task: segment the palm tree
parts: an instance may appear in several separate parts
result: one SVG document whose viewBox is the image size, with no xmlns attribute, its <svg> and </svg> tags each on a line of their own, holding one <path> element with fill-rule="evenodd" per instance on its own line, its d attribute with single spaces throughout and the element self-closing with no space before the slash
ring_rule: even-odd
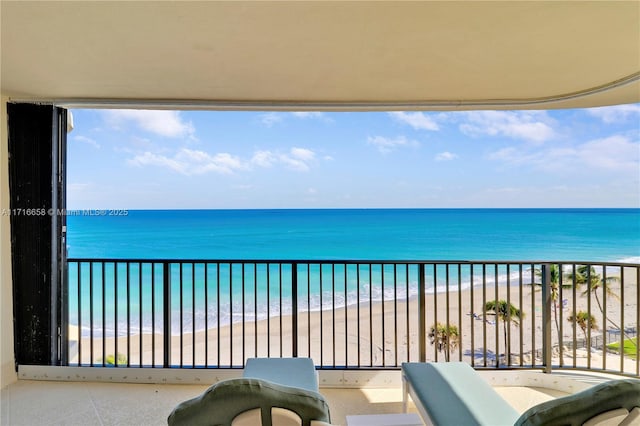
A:
<svg viewBox="0 0 640 426">
<path fill-rule="evenodd" d="M 588 336 L 587 335 L 586 329 L 597 330 L 597 326 L 595 317 L 587 312 L 583 311 L 579 311 L 574 315 L 570 315 L 567 320 L 573 324 L 574 323 L 580 327 L 583 332 L 588 349 L 590 350 L 591 344 Z"/>
<path fill-rule="evenodd" d="M 603 286 L 607 295 L 617 299 L 620 297 L 611 290 L 611 284 L 618 281 L 618 277 L 613 276 L 603 279 L 600 274 L 598 274 L 593 266 L 583 265 L 577 268 L 575 275 L 569 273 L 569 278 L 571 279 L 579 285 L 586 284 L 587 288 L 583 293 L 584 296 L 592 292 L 595 296 L 597 304 L 601 312 L 604 313 L 604 309 L 600 300 L 598 290 Z"/>
<path fill-rule="evenodd" d="M 558 344 L 562 345 L 562 337 L 560 331 L 560 327 L 558 319 L 558 309 L 560 294 L 560 289 L 571 289 L 573 286 L 573 281 L 569 280 L 563 280 L 562 285 L 560 284 L 562 272 L 558 264 L 550 264 L 550 274 L 551 278 L 549 283 L 551 296 L 553 303 L 554 320 L 556 327 L 558 339 Z M 541 269 L 535 269 L 535 275 L 539 278 L 540 282 L 535 282 L 531 285 L 542 287 L 543 273 Z M 577 287 L 580 284 L 576 282 Z"/>
<path fill-rule="evenodd" d="M 592 266 L 582 265 L 577 268 L 575 276 L 572 274 L 568 277 L 578 284 L 583 284 L 587 285 L 587 289 L 582 293 L 587 296 L 590 292 L 594 295 L 599 309 L 604 316 L 604 309 L 599 297 L 600 289 L 604 288 L 606 295 L 615 299 L 619 300 L 619 296 L 612 291 L 611 284 L 619 281 L 619 278 L 615 276 L 606 277 L 606 279 L 596 272 L 596 269 Z M 625 337 L 625 338 L 635 345 L 635 343 L 625 332 L 623 327 L 621 327 L 608 317 L 605 319 L 615 328 L 619 330 Z"/>
<path fill-rule="evenodd" d="M 459 341 L 459 332 L 457 326 L 453 325 L 445 325 L 439 322 L 435 325 L 432 325 L 428 336 L 432 345 L 436 345 L 437 350 L 444 353 L 447 363 L 450 359 L 450 351 L 454 350 L 458 347 Z"/>
<path fill-rule="evenodd" d="M 504 300 L 495 300 L 493 301 L 489 301 L 485 303 L 485 311 L 489 312 L 493 312 L 493 314 L 503 322 L 503 328 L 505 348 L 505 352 L 508 352 L 507 341 L 507 323 L 512 323 L 518 327 L 523 317 L 524 319 L 524 313 L 513 305 Z"/>
</svg>

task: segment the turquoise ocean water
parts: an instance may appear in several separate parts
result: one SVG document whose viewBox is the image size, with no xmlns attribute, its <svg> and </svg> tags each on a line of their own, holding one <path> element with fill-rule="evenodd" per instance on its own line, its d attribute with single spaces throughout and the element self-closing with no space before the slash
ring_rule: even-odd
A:
<svg viewBox="0 0 640 426">
<path fill-rule="evenodd" d="M 84 215 L 68 217 L 68 258 L 133 259 L 194 259 L 219 260 L 230 259 L 301 260 L 451 260 L 621 262 L 640 263 L 640 209 L 350 209 L 320 210 L 129 210 L 126 215 Z M 221 276 L 228 277 L 220 302 L 220 311 L 205 308 L 203 301 L 204 275 L 208 273 L 212 283 L 218 270 L 195 266 L 186 272 L 182 323 L 176 316 L 172 321 L 175 329 L 180 322 L 186 332 L 192 329 L 194 316 L 200 330 L 206 316 L 210 324 L 229 324 L 241 310 L 242 289 L 228 284 L 243 271 L 221 267 Z M 300 296 L 311 301 L 308 310 L 352 304 L 358 294 L 376 299 L 394 294 L 402 298 L 415 294 L 417 278 L 410 273 L 398 289 L 383 288 L 380 277 L 387 276 L 391 271 L 374 269 L 370 283 L 365 270 L 357 283 L 353 269 L 346 275 L 341 269 L 332 285 L 345 290 L 333 298 L 326 288 L 310 285 Z M 282 305 L 255 307 L 252 294 L 247 296 L 246 312 L 258 312 L 258 318 L 290 309 L 291 294 L 285 281 Z M 151 302 L 150 269 L 139 271 L 135 265 L 129 270 L 132 277 L 143 277 L 142 307 L 148 310 Z M 78 324 L 77 281 L 74 287 L 77 270 L 70 272 L 70 322 Z M 110 295 L 122 285 L 122 279 L 112 278 L 122 272 L 106 268 L 103 293 Z M 114 333 L 115 324 L 123 321 L 111 303 L 106 301 L 106 320 L 104 327 L 108 335 Z M 80 318 L 85 335 L 89 303 L 86 289 L 82 289 Z M 314 283 L 321 274 L 328 284 L 333 271 L 313 269 L 305 273 Z M 132 308 L 135 328 L 140 295 L 133 289 Z M 102 289 L 101 274 L 95 273 L 94 291 L 99 299 Z M 265 282 L 257 282 L 254 292 L 265 300 Z M 247 282 L 266 271 L 255 271 L 245 270 Z M 119 288 L 118 304 L 125 304 L 125 290 Z M 148 330 L 152 320 L 145 315 L 141 328 Z M 180 299 L 179 288 L 172 288 L 172 301 Z M 100 334 L 103 325 L 96 319 L 93 332 Z M 214 306 L 218 305 L 215 292 L 207 296 Z M 80 272 L 86 284 L 88 272 L 86 268 Z M 161 290 L 156 289 L 155 300 L 161 300 Z M 469 283 L 464 281 L 459 288 L 467 288 Z M 98 319 L 102 312 L 94 312 Z"/>
<path fill-rule="evenodd" d="M 503 260 L 549 260 L 638 261 L 640 257 L 640 209 L 346 209 L 334 210 L 129 210 L 127 216 L 68 216 L 68 256 L 93 258 L 194 259 L 304 259 Z"/>
</svg>

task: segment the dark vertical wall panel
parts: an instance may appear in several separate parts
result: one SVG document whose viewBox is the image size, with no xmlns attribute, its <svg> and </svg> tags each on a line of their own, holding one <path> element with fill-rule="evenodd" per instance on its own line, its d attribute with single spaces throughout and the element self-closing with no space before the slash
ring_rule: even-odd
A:
<svg viewBox="0 0 640 426">
<path fill-rule="evenodd" d="M 57 125 L 54 121 L 56 108 L 52 106 L 27 104 L 8 104 L 9 158 L 9 172 L 13 282 L 15 350 L 16 364 L 36 364 L 47 365 L 56 363 L 57 349 L 52 343 L 57 339 L 53 331 L 57 329 L 54 300 L 58 291 L 53 280 L 52 255 L 54 247 L 52 243 L 53 221 L 49 211 L 55 204 L 53 185 L 54 159 L 53 152 L 58 143 L 56 129 Z"/>
</svg>

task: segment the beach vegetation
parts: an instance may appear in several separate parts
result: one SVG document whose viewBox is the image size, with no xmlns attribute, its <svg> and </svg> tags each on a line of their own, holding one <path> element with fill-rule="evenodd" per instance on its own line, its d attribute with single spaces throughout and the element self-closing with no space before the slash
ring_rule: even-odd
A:
<svg viewBox="0 0 640 426">
<path fill-rule="evenodd" d="M 436 346 L 437 351 L 445 353 L 444 354 L 446 362 L 450 361 L 450 352 L 454 350 L 458 347 L 460 337 L 458 327 L 454 325 L 446 325 L 438 322 L 437 324 L 431 326 L 428 336 L 431 344 Z"/>
<path fill-rule="evenodd" d="M 507 330 L 509 325 L 514 325 L 519 328 L 521 320 L 524 318 L 524 314 L 521 310 L 505 300 L 493 300 L 485 303 L 485 311 L 490 312 L 503 322 L 504 345 L 506 354 L 508 353 Z M 497 358 L 495 362 L 499 362 Z"/>
<path fill-rule="evenodd" d="M 589 313 L 581 310 L 576 313 L 575 315 L 571 314 L 567 319 L 570 323 L 578 325 L 582 331 L 584 336 L 587 348 L 590 349 L 591 348 L 591 344 L 587 330 L 597 330 L 598 328 L 595 317 Z"/>
<path fill-rule="evenodd" d="M 127 357 L 125 354 L 119 353 L 117 355 L 117 363 L 116 361 L 116 357 L 112 354 L 107 355 L 104 359 L 104 363 L 105 365 L 110 367 L 121 366 L 126 366 L 128 361 Z M 103 359 L 99 359 L 98 361 L 99 363 L 103 363 Z"/>
<path fill-rule="evenodd" d="M 637 358 L 637 337 L 632 337 L 634 338 L 625 339 L 623 343 L 623 351 L 624 355 L 629 357 L 634 360 Z M 607 345 L 607 348 L 613 351 L 620 353 L 620 342 L 615 342 Z"/>
</svg>

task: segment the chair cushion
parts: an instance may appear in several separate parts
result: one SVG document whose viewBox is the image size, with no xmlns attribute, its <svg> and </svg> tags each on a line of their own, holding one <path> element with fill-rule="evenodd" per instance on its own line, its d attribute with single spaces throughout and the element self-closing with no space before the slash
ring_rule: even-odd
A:
<svg viewBox="0 0 640 426">
<path fill-rule="evenodd" d="M 573 425 L 581 425 L 590 419 L 602 413 L 619 408 L 630 410 L 640 405 L 640 380 L 629 379 L 605 382 L 578 393 L 539 404 L 524 412 L 516 422 L 515 426 L 529 426 L 554 424 Z"/>
<path fill-rule="evenodd" d="M 421 404 L 427 412 L 434 424 L 443 425 L 507 425 L 511 426 L 518 417 L 519 413 L 514 409 L 468 364 L 461 362 L 447 362 L 443 363 L 402 363 L 402 369 L 403 379 L 409 383 L 417 398 L 416 405 Z"/>
<path fill-rule="evenodd" d="M 319 388 L 316 369 L 312 359 L 308 358 L 248 358 L 242 377 L 263 379 L 271 382 L 318 392 Z"/>
</svg>

